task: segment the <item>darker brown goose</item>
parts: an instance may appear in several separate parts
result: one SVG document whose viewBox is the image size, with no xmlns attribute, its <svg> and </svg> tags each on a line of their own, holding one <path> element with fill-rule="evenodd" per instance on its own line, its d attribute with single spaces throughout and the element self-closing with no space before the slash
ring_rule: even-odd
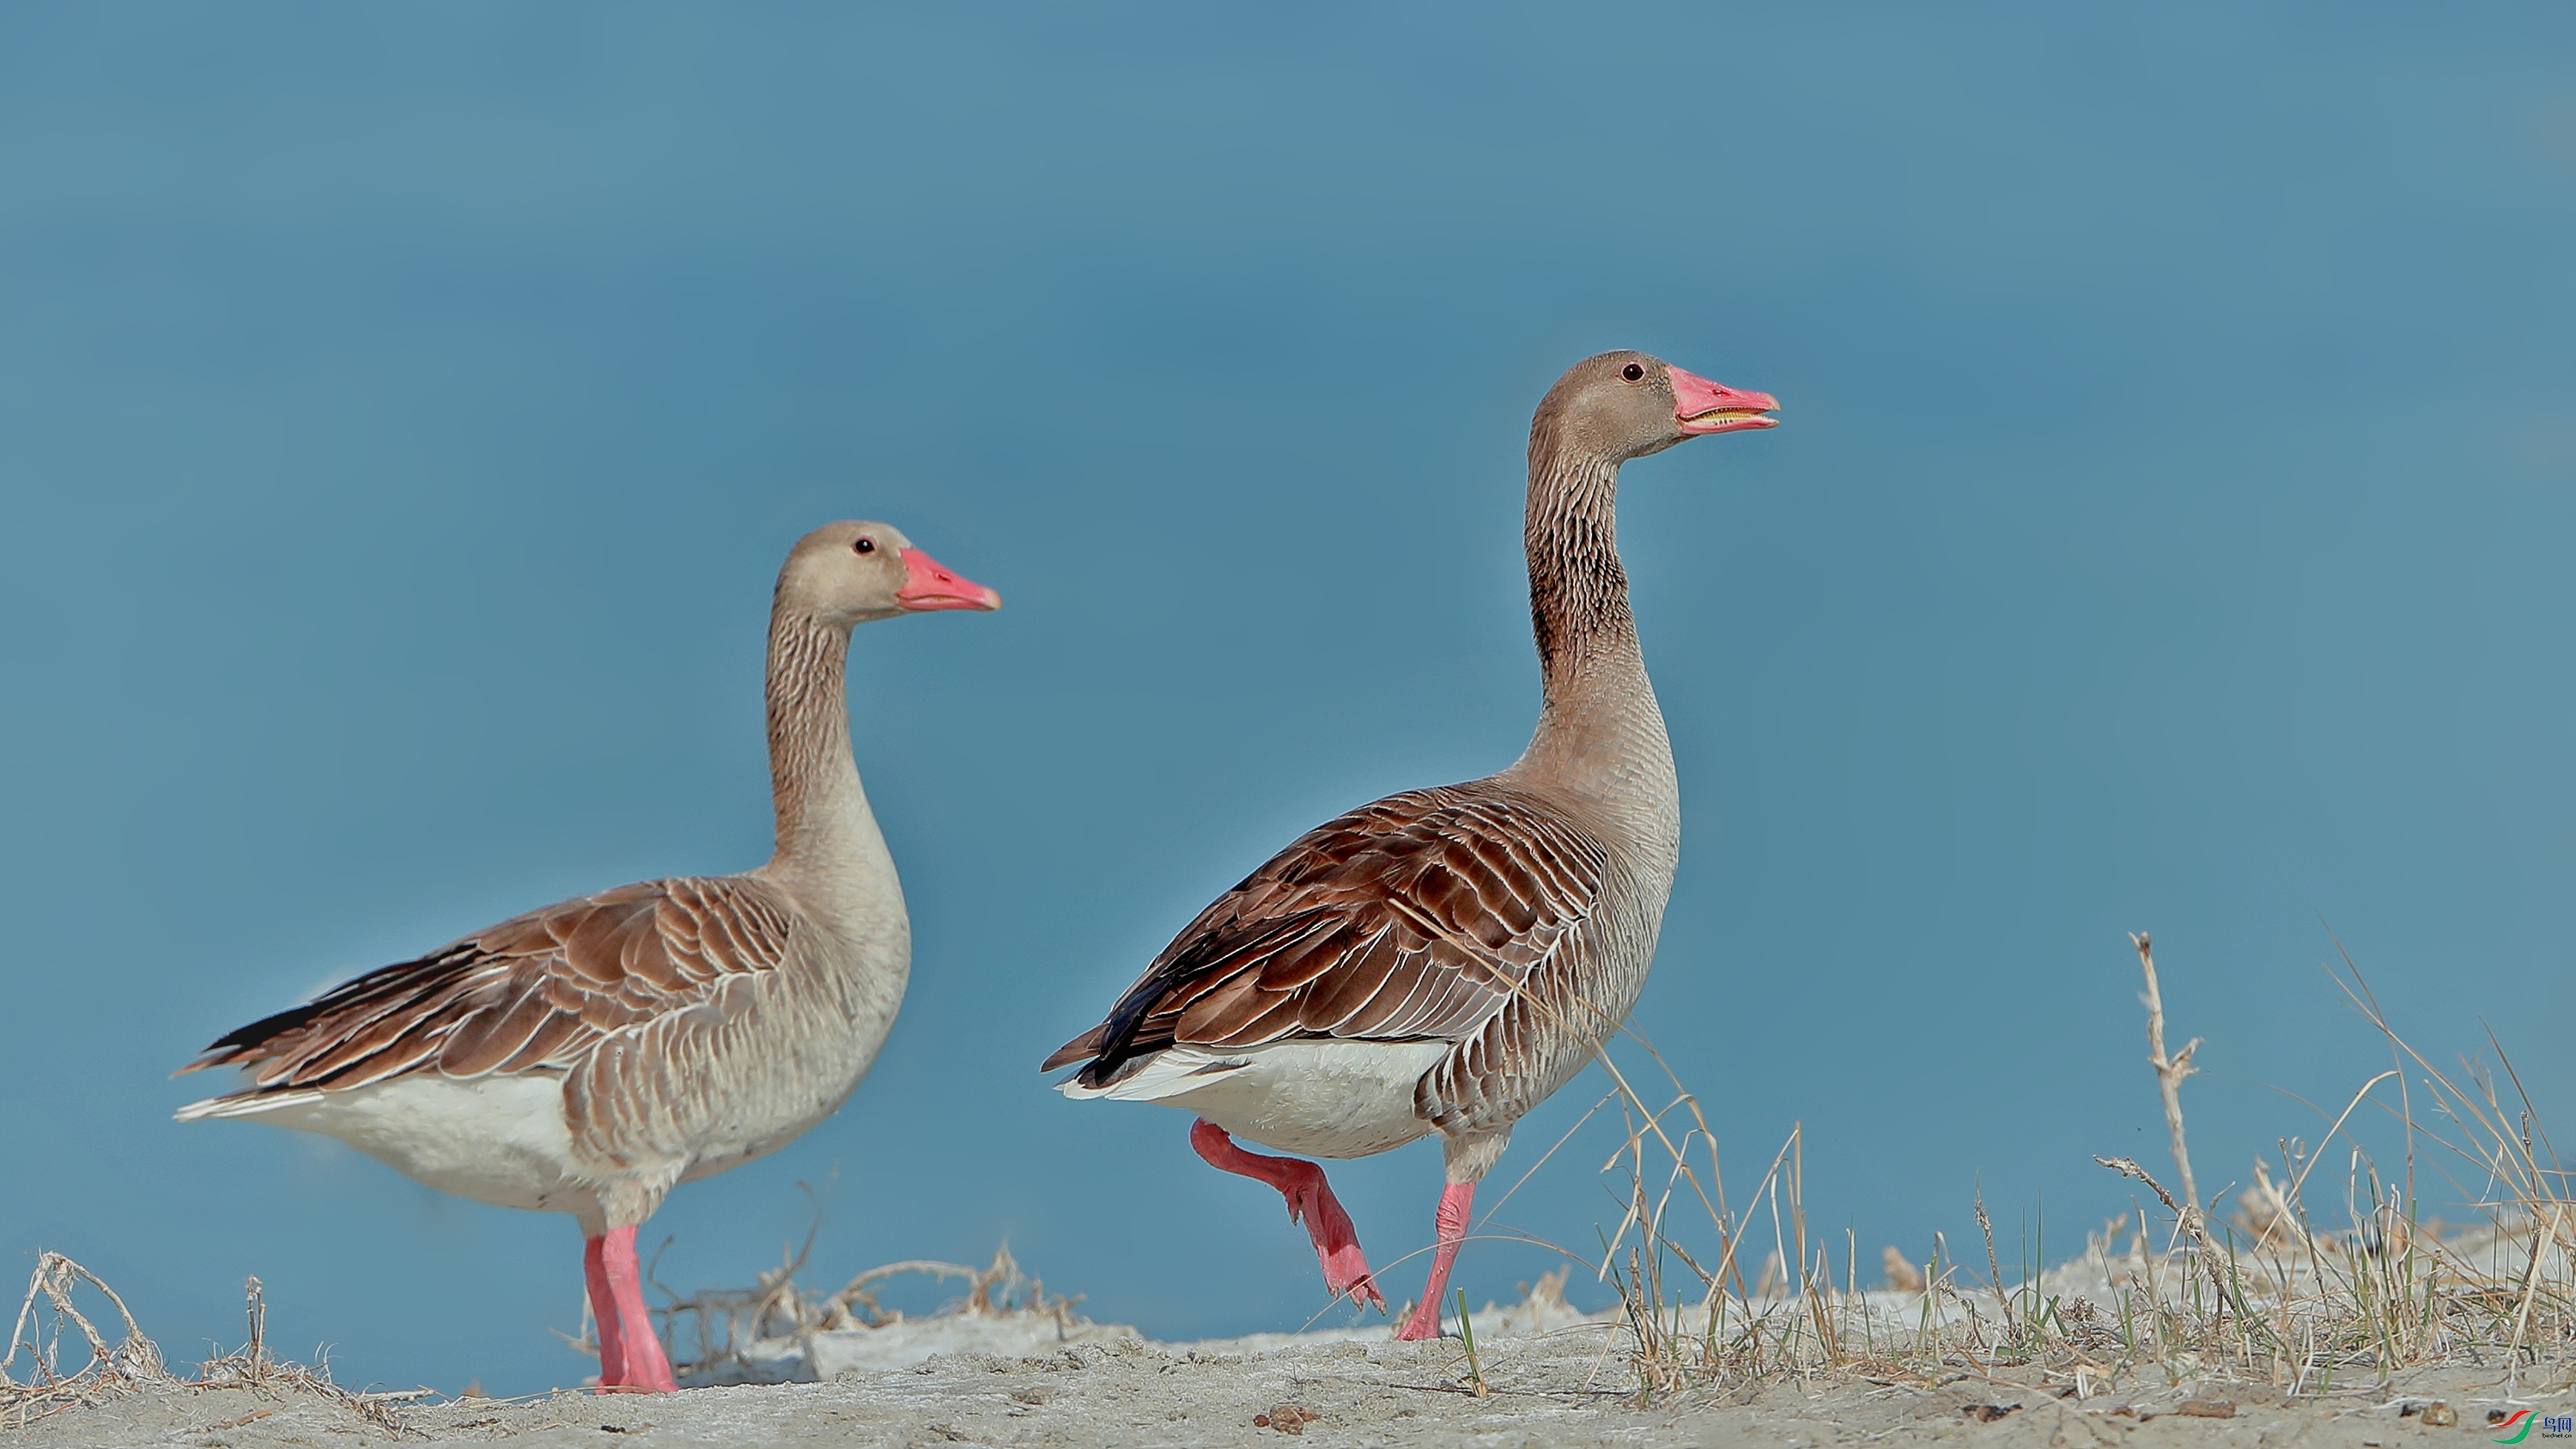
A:
<svg viewBox="0 0 2576 1449">
<path fill-rule="evenodd" d="M 1308 832 L 1206 909 L 1162 951 L 1100 1024 L 1046 1058 L 1046 1070 L 1082 1062 L 1067 1091 L 1118 1096 L 1168 1050 L 1221 1054 L 1302 1041 L 1447 1046 L 1410 1086 L 1412 1115 L 1443 1136 L 1450 1181 L 1430 1288 L 1404 1337 L 1437 1332 L 1437 1297 L 1465 1223 L 1466 1195 L 1500 1155 L 1514 1121 L 1578 1072 L 1631 1008 L 1645 977 L 1678 857 L 1678 799 L 1668 737 L 1642 662 L 1616 542 L 1615 489 L 1620 466 L 1701 433 L 1770 427 L 1771 397 L 1724 388 L 1638 353 L 1614 351 L 1579 362 L 1552 387 L 1532 418 L 1525 526 L 1533 631 L 1544 679 L 1544 709 L 1528 750 L 1509 770 L 1474 782 L 1389 796 Z M 1320 1180 L 1231 1147 L 1225 1132 L 1203 1120 L 1193 1140 L 1217 1166 L 1267 1178 L 1290 1194 L 1292 1216 L 1331 1198 Z M 1329 1282 L 1358 1296 L 1374 1289 L 1337 1280 L 1335 1262 L 1357 1263 L 1357 1241 L 1336 1241 L 1318 1208 L 1314 1230 Z M 1371 1137 L 1319 1155 L 1365 1155 L 1395 1144 Z M 1157 1088 L 1154 1098 L 1186 1106 L 1188 1093 Z M 1201 1073 L 1242 1065 L 1212 1058 Z"/>
</svg>

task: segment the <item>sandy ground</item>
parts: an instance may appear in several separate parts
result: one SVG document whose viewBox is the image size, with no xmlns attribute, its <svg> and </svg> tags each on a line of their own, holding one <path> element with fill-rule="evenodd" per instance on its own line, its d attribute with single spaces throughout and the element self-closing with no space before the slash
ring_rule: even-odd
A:
<svg viewBox="0 0 2576 1449">
<path fill-rule="evenodd" d="M 1021 1302 L 991 1291 L 1012 1274 L 1006 1252 L 980 1277 L 971 1298 L 931 1317 L 828 1330 L 793 1325 L 771 1338 L 731 1337 L 682 1376 L 703 1385 L 656 1397 L 567 1392 L 525 1400 L 354 1395 L 315 1387 L 295 1371 L 259 1370 L 262 1387 L 193 1387 L 162 1379 L 13 1428 L 0 1414 L 0 1449 L 167 1445 L 212 1449 L 419 1443 L 939 1446 L 965 1444 L 1106 1449 L 1226 1445 L 1590 1446 L 1917 1444 L 1939 1440 L 2004 1449 L 2099 1445 L 2482 1446 L 2499 1437 L 2489 1418 L 2519 1409 L 2576 1417 L 2576 1364 L 2557 1354 L 2526 1363 L 2512 1385 L 2496 1350 L 2462 1351 L 2478 1367 L 2407 1370 L 2386 1383 L 2349 1371 L 2327 1393 L 2286 1396 L 2270 1384 L 2168 1381 L 2152 1366 L 2114 1382 L 1971 1371 L 1991 1358 L 1950 1356 L 1932 1379 L 1919 1367 L 1800 1380 L 1775 1377 L 1750 1390 L 1641 1396 L 1617 1309 L 1588 1315 L 1567 1302 L 1554 1274 L 1519 1303 L 1475 1314 L 1476 1364 L 1459 1338 L 1398 1344 L 1385 1322 L 1199 1343 L 1154 1343 L 1127 1327 L 1089 1322 L 1033 1290 Z M 1841 1299 L 1841 1313 L 1872 1318 L 1877 1342 L 1906 1343 L 1931 1307 L 1918 1292 L 1885 1291 Z M 2126 1269 L 2118 1257 L 2098 1254 L 2047 1275 L 2076 1314 Z M 2521 1449 L 2576 1449 L 2576 1437 L 2536 1417 Z M 1972 1294 L 1943 1296 L 1941 1318 L 1979 1311 L 1999 1321 L 1999 1305 Z M 212 1381 L 229 1384 L 255 1360 L 237 1354 Z"/>
<path fill-rule="evenodd" d="M 2069 1445 L 2485 1445 L 2488 1411 L 2506 1406 L 2500 1372 L 2426 1372 L 2287 1403 L 2268 1386 L 2147 1386 L 2063 1399 L 2048 1389 L 1958 1374 L 1941 1383 L 1779 1384 L 1723 1397 L 1694 1394 L 1641 1405 L 1606 1325 L 1479 1340 L 1486 1395 L 1472 1393 L 1460 1342 L 1395 1344 L 1379 1328 L 1364 1339 L 1302 1341 L 1244 1352 L 1119 1337 L 1022 1355 L 944 1354 L 910 1368 L 855 1372 L 827 1382 L 711 1387 L 646 1398 L 568 1393 L 531 1401 L 465 1400 L 360 1406 L 312 1394 L 154 1388 L 0 1433 L 7 1449 L 186 1444 L 204 1449 L 505 1441 L 521 1445 L 1024 1445 L 1148 1449 L 1159 1446 L 1312 1444 L 1320 1446 L 1611 1446 L 1909 1444 L 1946 1440 L 2005 1449 Z M 2576 1396 L 2563 1389 L 2510 1401 L 2551 1414 L 2576 1413 Z M 2409 1409 L 2438 1399 L 2455 1409 L 2456 1423 Z M 2535 1431 L 2527 1449 L 2545 1449 L 2551 1437 Z"/>
</svg>

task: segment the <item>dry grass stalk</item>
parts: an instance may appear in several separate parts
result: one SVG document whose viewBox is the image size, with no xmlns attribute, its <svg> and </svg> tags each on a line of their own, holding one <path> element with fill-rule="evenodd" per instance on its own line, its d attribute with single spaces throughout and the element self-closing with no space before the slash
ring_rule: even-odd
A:
<svg viewBox="0 0 2576 1449">
<path fill-rule="evenodd" d="M 2178 1204 L 2173 1196 L 2135 1161 L 2126 1157 L 2108 1158 L 2096 1156 L 2095 1162 L 2145 1184 L 2176 1218 L 2179 1232 L 2188 1238 L 2197 1249 L 2200 1262 L 2208 1271 L 2213 1292 L 2224 1310 L 2233 1311 L 2238 1307 L 2230 1292 L 2227 1272 L 2220 1267 L 2221 1255 L 2186 1201 Z"/>
<path fill-rule="evenodd" d="M 157 1347 L 143 1334 L 119 1293 L 62 1253 L 40 1252 L 5 1355 L 0 1355 L 0 1427 L 23 1426 L 76 1407 L 89 1406 L 144 1389 L 246 1389 L 280 1399 L 290 1394 L 314 1395 L 347 1405 L 392 1437 L 419 1437 L 394 1415 L 391 1403 L 429 1393 L 357 1394 L 332 1383 L 327 1364 L 310 1367 L 276 1361 L 265 1348 L 265 1298 L 258 1278 L 246 1282 L 246 1313 L 252 1338 L 239 1352 L 207 1359 L 193 1379 L 169 1374 Z M 75 1302 L 76 1291 L 84 1285 L 100 1294 L 114 1309 L 124 1334 L 113 1346 Z M 78 1332 L 89 1360 L 71 1373 L 62 1372 L 61 1339 L 66 1326 Z M 29 1354 L 29 1377 L 22 1382 L 12 1371 L 21 1352 Z"/>
<path fill-rule="evenodd" d="M 2267 1162 L 2258 1157 L 2252 1165 L 2253 1184 L 2240 1191 L 2233 1221 L 2236 1228 L 2255 1243 L 2257 1250 L 2276 1240 L 2288 1241 L 2299 1234 L 2297 1215 L 2281 1185 L 2271 1178 Z"/>
<path fill-rule="evenodd" d="M 2147 986 L 2141 998 L 2147 1009 L 2150 1063 L 2156 1072 L 2184 1201 L 2195 1218 L 2202 1211 L 2190 1163 L 2179 1096 L 2180 1083 L 2195 1071 L 2191 1061 L 2202 1040 L 2194 1037 L 2177 1056 L 2168 1057 L 2165 1045 L 2165 1022 L 2150 935 L 2132 932 L 2130 937 L 2140 961 Z"/>
<path fill-rule="evenodd" d="M 1837 1375 L 1922 1384 L 2010 1372 L 2081 1397 L 2142 1382 L 2255 1382 L 2304 1396 L 2380 1381 L 2400 1368 L 2510 1363 L 2506 1376 L 2576 1375 L 2576 1211 L 2567 1178 L 2498 1044 L 2488 1042 L 2512 1095 L 2475 1065 L 2455 1080 L 2417 1055 L 2388 1027 L 2355 972 L 2345 990 L 2421 1086 L 2390 1070 L 2370 1078 L 2339 1113 L 2323 1112 L 2323 1149 L 2284 1138 L 2280 1169 L 2259 1171 L 2233 1226 L 2213 1226 L 2209 1205 L 2171 1193 L 2130 1159 L 2098 1159 L 2145 1185 L 2169 1216 L 2160 1226 L 2146 1208 L 2089 1236 L 2083 1257 L 2051 1266 L 2035 1233 L 2024 1240 L 2020 1281 L 2007 1281 L 1983 1201 L 1971 1205 L 1988 1239 L 1988 1282 L 1966 1284 L 1945 1243 L 1918 1269 L 1892 1248 L 1881 1253 L 1888 1289 L 1860 1291 L 1856 1242 L 1846 1242 L 1843 1263 L 1805 1235 L 1802 1128 L 1783 1143 L 1739 1214 L 1727 1208 L 1713 1131 L 1650 1043 L 1627 1031 L 1672 1084 L 1660 1107 L 1639 1094 L 1629 1073 L 1610 1063 L 1611 1089 L 1585 1120 L 1616 1104 L 1626 1131 L 1602 1168 L 1620 1216 L 1590 1265 L 1620 1296 L 1640 1395 L 1723 1390 L 1766 1379 Z M 2166 1053 L 2162 1002 L 2147 937 L 2133 938 L 2146 979 L 2151 1051 L 2179 1174 L 2190 1172 L 2179 1092 L 2200 1042 Z M 2417 1143 L 2446 1148 L 2453 1187 L 2486 1221 L 2462 1232 L 2416 1216 Z M 2408 1134 L 2404 1186 L 2385 1181 L 2349 1124 L 2365 1103 L 2391 1111 Z M 2329 1149 L 2345 1163 L 2343 1222 L 2314 1221 L 2306 1198 Z M 1750 1287 L 1740 1253 L 1755 1244 L 1761 1271 Z M 2430 1091 L 2431 1117 L 2412 1111 L 2414 1090 Z M 2394 1078 L 2396 1102 L 2376 1095 Z"/>
<path fill-rule="evenodd" d="M 2536 1358 L 2532 1352 L 2544 1338 L 2562 1350 L 2576 1319 L 2576 1192 L 2501 1044 L 2488 1032 L 2488 1044 L 2512 1089 L 2513 1105 L 2507 1105 L 2492 1073 L 2464 1060 L 2459 1081 L 2437 1068 L 2393 1031 L 2356 963 L 2341 955 L 2350 979 L 2328 972 L 2349 1003 L 2385 1038 L 2400 1069 L 2384 1075 L 2399 1076 L 2410 1063 L 2431 1095 L 2434 1114 L 2448 1129 L 2415 1121 L 2410 1099 L 2400 1098 L 2408 1142 L 2407 1188 L 2401 1213 L 2389 1207 L 2375 1213 L 2382 1260 L 2400 1254 L 2411 1262 L 2425 1236 L 2414 1219 L 2414 1144 L 2419 1135 L 2471 1169 L 2475 1187 L 2443 1168 L 2443 1175 L 2486 1217 L 2490 1240 L 2499 1244 L 2527 1236 L 2531 1242 L 2517 1278 L 2498 1279 L 2435 1242 L 2421 1244 L 2436 1269 L 2455 1275 L 2466 1294 L 2489 1305 L 2501 1290 L 2511 1290 L 2514 1304 L 2507 1360 L 2516 1376 Z M 2391 1248 L 2389 1239 L 2402 1233 L 2402 1248 Z"/>
<path fill-rule="evenodd" d="M 966 1283 L 966 1295 L 939 1311 L 945 1315 L 1036 1314 L 1069 1329 L 1080 1321 L 1073 1309 L 1082 1297 L 1050 1297 L 1039 1279 L 1024 1274 L 1004 1243 L 985 1269 L 931 1260 L 910 1260 L 866 1269 L 829 1295 L 800 1289 L 794 1279 L 809 1257 L 816 1234 L 810 1232 L 804 1245 L 777 1268 L 757 1275 L 757 1287 L 745 1290 L 704 1290 L 658 1310 L 679 1371 L 690 1375 L 748 1368 L 747 1353 L 758 1343 L 785 1340 L 804 1343 L 817 1333 L 881 1328 L 904 1320 L 905 1314 L 881 1305 L 873 1289 L 898 1276 L 917 1275 Z M 681 1323 L 688 1320 L 695 1352 L 682 1353 Z"/>
<path fill-rule="evenodd" d="M 170 1382 L 158 1349 L 141 1331 L 119 1294 L 76 1262 L 57 1252 L 40 1252 L 5 1355 L 0 1357 L 0 1423 L 25 1424 L 75 1405 L 97 1403 L 125 1391 Z M 112 1303 L 125 1332 L 113 1346 L 74 1302 L 75 1289 L 85 1282 Z M 89 1356 L 86 1364 L 66 1375 L 61 1368 L 61 1336 L 66 1325 L 77 1330 Z M 29 1355 L 29 1379 L 22 1383 L 12 1371 L 22 1350 Z M 50 1329 L 40 1321 L 39 1298 L 50 1308 Z"/>
</svg>

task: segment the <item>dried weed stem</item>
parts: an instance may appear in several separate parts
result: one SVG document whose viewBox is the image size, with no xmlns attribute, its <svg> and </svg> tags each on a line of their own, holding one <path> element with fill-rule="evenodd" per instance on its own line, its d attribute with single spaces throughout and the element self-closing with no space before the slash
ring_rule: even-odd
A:
<svg viewBox="0 0 2576 1449">
<path fill-rule="evenodd" d="M 428 1390 L 390 1394 L 355 1393 L 332 1382 L 327 1363 L 309 1367 L 276 1361 L 265 1348 L 265 1295 L 256 1276 L 244 1285 L 250 1340 L 240 1351 L 207 1359 L 193 1379 L 170 1375 L 158 1348 L 143 1334 L 118 1292 L 65 1254 L 41 1251 L 5 1355 L 0 1355 L 0 1427 L 22 1427 L 75 1407 L 95 1405 L 133 1392 L 158 1388 L 186 1390 L 245 1389 L 279 1399 L 294 1393 L 322 1397 L 350 1407 L 391 1437 L 421 1437 L 393 1414 L 392 1402 L 427 1395 Z M 75 1292 L 86 1285 L 113 1306 L 124 1333 L 113 1346 L 78 1305 Z M 62 1370 L 61 1339 L 66 1326 L 78 1333 L 90 1357 L 68 1374 Z M 29 1356 L 28 1377 L 23 1381 L 11 1371 L 22 1351 Z"/>
</svg>

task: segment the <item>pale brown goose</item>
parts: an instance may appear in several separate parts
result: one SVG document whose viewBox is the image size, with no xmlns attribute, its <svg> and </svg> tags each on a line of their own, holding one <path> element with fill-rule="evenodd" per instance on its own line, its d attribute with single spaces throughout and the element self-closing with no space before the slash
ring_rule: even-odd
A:
<svg viewBox="0 0 2576 1449">
<path fill-rule="evenodd" d="M 634 1233 L 674 1184 L 725 1170 L 784 1145 L 832 1113 L 865 1075 L 897 1014 L 909 975 L 909 926 L 897 874 L 854 769 L 844 677 L 852 627 L 913 611 L 998 608 L 996 593 L 948 572 L 886 524 L 846 521 L 815 530 L 793 548 L 778 578 L 769 637 L 766 701 L 777 835 L 773 859 L 740 876 L 661 879 L 560 903 L 485 929 L 419 959 L 369 972 L 304 1005 L 227 1034 L 181 1073 L 228 1064 L 248 1069 L 245 1089 L 181 1108 L 178 1119 L 243 1118 L 334 1136 L 434 1188 L 490 1204 L 574 1214 L 585 1237 L 585 1276 L 599 1328 L 602 1389 L 671 1390 L 674 1378 L 641 1296 Z"/>
<path fill-rule="evenodd" d="M 1772 397 L 1723 387 L 1637 352 L 1608 352 L 1576 364 L 1548 392 L 1531 423 L 1525 541 L 1545 704 L 1530 746 L 1512 767 L 1480 781 L 1389 796 L 1310 831 L 1206 909 L 1160 954 L 1099 1025 L 1048 1057 L 1044 1069 L 1088 1063 L 1059 1087 L 1070 1096 L 1154 1101 L 1196 1112 L 1192 1145 L 1213 1166 L 1270 1182 L 1309 1228 L 1330 1293 L 1384 1306 L 1348 1219 L 1316 1165 L 1242 1151 L 1234 1135 L 1287 1151 L 1340 1159 L 1375 1154 L 1438 1131 L 1447 1163 L 1429 1284 L 1400 1338 L 1437 1336 L 1441 1294 L 1469 1220 L 1474 1186 L 1500 1157 L 1514 1122 L 1576 1074 L 1629 1012 L 1645 979 L 1678 859 L 1679 807 L 1670 743 L 1641 656 L 1615 539 L 1615 483 L 1622 463 L 1700 435 L 1774 427 Z"/>
</svg>

